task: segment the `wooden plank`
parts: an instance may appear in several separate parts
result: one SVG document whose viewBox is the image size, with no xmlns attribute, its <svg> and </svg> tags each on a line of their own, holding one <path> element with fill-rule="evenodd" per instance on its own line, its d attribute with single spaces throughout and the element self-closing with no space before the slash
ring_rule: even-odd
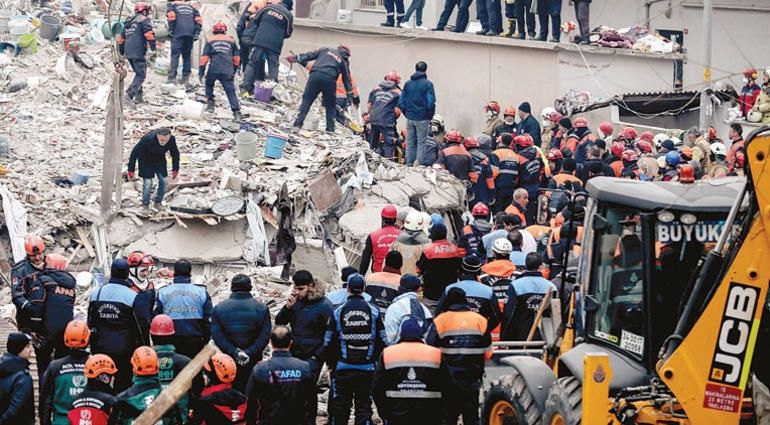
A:
<svg viewBox="0 0 770 425">
<path fill-rule="evenodd" d="M 85 230 L 81 227 L 76 227 L 76 232 L 81 243 L 86 249 L 90 257 L 95 257 L 96 255 L 93 245 L 92 245 L 88 236 Z"/>
<path fill-rule="evenodd" d="M 72 254 L 67 258 L 67 263 L 68 265 L 71 264 L 72 260 L 76 257 L 80 250 L 82 249 L 83 245 L 79 243 L 76 247 Z"/>
</svg>

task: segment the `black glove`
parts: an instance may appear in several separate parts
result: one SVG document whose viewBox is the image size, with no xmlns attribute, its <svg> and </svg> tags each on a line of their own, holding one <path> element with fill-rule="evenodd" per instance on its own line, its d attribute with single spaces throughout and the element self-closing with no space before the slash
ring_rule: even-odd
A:
<svg viewBox="0 0 770 425">
<path fill-rule="evenodd" d="M 359 96 L 355 96 L 354 95 L 352 104 L 357 107 L 360 105 L 360 98 Z"/>
</svg>

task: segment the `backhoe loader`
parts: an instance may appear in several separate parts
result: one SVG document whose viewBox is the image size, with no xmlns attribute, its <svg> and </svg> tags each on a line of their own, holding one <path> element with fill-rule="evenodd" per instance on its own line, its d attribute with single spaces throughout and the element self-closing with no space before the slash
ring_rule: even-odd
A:
<svg viewBox="0 0 770 425">
<path fill-rule="evenodd" d="M 522 356 L 504 358 L 498 363 L 508 365 L 508 374 L 492 369 L 481 416 L 485 424 L 546 424 L 550 425 L 601 424 L 740 424 L 759 423 L 747 384 L 752 380 L 758 388 L 770 383 L 770 317 L 768 299 L 770 231 L 770 171 L 766 171 L 765 162 L 770 152 L 770 126 L 750 134 L 746 141 L 747 177 L 725 178 L 692 183 L 647 183 L 600 177 L 589 180 L 581 256 L 578 269 L 575 323 L 576 342 L 574 348 L 560 355 L 553 369 L 539 358 Z"/>
</svg>

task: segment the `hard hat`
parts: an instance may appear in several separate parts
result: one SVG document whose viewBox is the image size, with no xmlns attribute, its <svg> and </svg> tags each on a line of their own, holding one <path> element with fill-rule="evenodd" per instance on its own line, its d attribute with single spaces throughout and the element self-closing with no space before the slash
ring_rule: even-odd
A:
<svg viewBox="0 0 770 425">
<path fill-rule="evenodd" d="M 750 110 L 747 115 L 747 120 L 748 122 L 757 123 L 761 121 L 763 117 L 763 113 L 757 110 Z"/>
<path fill-rule="evenodd" d="M 500 104 L 496 101 L 489 101 L 484 107 L 485 111 L 494 111 L 495 113 L 499 113 L 501 109 Z"/>
<path fill-rule="evenodd" d="M 563 117 L 563 116 L 560 112 L 556 111 L 554 111 L 549 114 L 548 118 L 551 122 L 558 123 Z"/>
<path fill-rule="evenodd" d="M 212 355 L 209 361 L 204 364 L 204 369 L 208 372 L 214 372 L 219 380 L 223 383 L 228 383 L 233 382 L 236 376 L 237 370 L 236 364 L 232 357 L 224 353 L 217 353 Z"/>
<path fill-rule="evenodd" d="M 640 140 L 644 140 L 650 142 L 652 142 L 654 137 L 654 133 L 650 131 L 643 131 L 639 137 Z"/>
<path fill-rule="evenodd" d="M 612 155 L 619 158 L 621 157 L 624 150 L 625 150 L 625 146 L 622 142 L 618 141 L 614 141 L 611 146 L 611 147 L 610 151 Z"/>
<path fill-rule="evenodd" d="M 628 126 L 629 127 L 625 127 L 621 130 L 620 137 L 621 139 L 628 140 L 636 140 L 638 134 L 636 130 L 632 127 Z"/>
<path fill-rule="evenodd" d="M 163 314 L 158 314 L 152 319 L 150 329 L 150 334 L 156 336 L 170 336 L 175 335 L 175 329 L 173 321 L 169 315 Z"/>
<path fill-rule="evenodd" d="M 25 250 L 28 255 L 42 254 L 46 247 L 44 241 L 40 237 L 33 235 L 28 235 L 25 240 Z"/>
<path fill-rule="evenodd" d="M 708 140 L 712 140 L 716 138 L 716 129 L 712 126 L 711 125 L 708 129 Z"/>
<path fill-rule="evenodd" d="M 664 141 L 668 139 L 668 136 L 664 133 L 659 133 L 654 136 L 653 140 L 654 146 L 655 144 L 656 149 L 659 149 Z"/>
<path fill-rule="evenodd" d="M 140 251 L 133 251 L 126 259 L 128 263 L 129 267 L 137 267 L 141 266 L 146 267 L 150 267 L 154 265 L 154 261 L 152 256 L 146 254 Z"/>
<path fill-rule="evenodd" d="M 581 118 L 576 118 L 573 122 L 573 127 L 578 128 L 587 128 L 589 125 L 588 121 L 586 118 L 580 117 Z"/>
<path fill-rule="evenodd" d="M 516 145 L 523 148 L 529 147 L 533 145 L 533 141 L 532 137 L 528 134 L 522 134 L 522 135 L 515 136 L 513 141 L 515 145 Z"/>
<path fill-rule="evenodd" d="M 504 116 L 515 116 L 516 114 L 516 108 L 512 106 L 508 106 L 504 111 Z"/>
<path fill-rule="evenodd" d="M 466 149 L 470 149 L 477 148 L 480 146 L 477 138 L 473 136 L 468 136 L 470 137 L 466 137 L 463 143 Z"/>
<path fill-rule="evenodd" d="M 401 78 L 397 71 L 393 70 L 392 70 L 385 75 L 384 79 L 388 81 L 391 81 L 397 84 L 400 84 L 401 80 Z"/>
<path fill-rule="evenodd" d="M 749 78 L 747 79 L 755 80 L 758 78 L 758 74 L 756 69 L 754 68 L 746 68 L 743 72 L 744 77 Z"/>
<path fill-rule="evenodd" d="M 86 360 L 84 368 L 84 374 L 87 379 L 94 379 L 104 373 L 110 375 L 114 375 L 118 372 L 115 363 L 108 355 L 102 354 L 93 354 Z"/>
<path fill-rule="evenodd" d="M 464 139 L 462 135 L 459 131 L 455 130 L 451 130 L 445 135 L 445 139 L 447 142 L 458 143 L 462 143 Z"/>
<path fill-rule="evenodd" d="M 691 164 L 686 164 L 679 167 L 678 171 L 679 177 L 678 181 L 681 183 L 694 183 L 695 180 L 694 175 L 694 168 Z"/>
<path fill-rule="evenodd" d="M 727 150 L 727 149 L 724 143 L 719 142 L 715 142 L 710 145 L 710 150 L 712 154 L 717 155 L 726 156 Z"/>
<path fill-rule="evenodd" d="M 628 149 L 629 150 L 625 150 L 622 154 L 622 160 L 625 161 L 634 161 L 638 160 L 638 155 L 634 150 Z"/>
<path fill-rule="evenodd" d="M 681 154 L 682 156 L 687 159 L 692 159 L 693 155 L 693 150 L 691 147 L 687 146 L 686 146 L 682 149 Z"/>
<path fill-rule="evenodd" d="M 151 10 L 152 6 L 150 3 L 144 2 L 137 2 L 134 7 L 135 13 L 142 13 L 142 12 Z"/>
<path fill-rule="evenodd" d="M 439 125 L 443 128 L 445 128 L 445 120 L 442 116 L 438 114 L 434 114 L 433 119 L 432 117 L 431 122 Z"/>
<path fill-rule="evenodd" d="M 227 26 L 224 22 L 220 21 L 219 21 L 214 24 L 212 28 L 212 32 L 215 34 L 222 34 L 227 33 Z"/>
<path fill-rule="evenodd" d="M 387 204 L 389 205 L 384 206 L 381 211 L 381 218 L 393 219 L 397 219 L 398 213 L 397 208 L 393 205 L 391 204 Z"/>
<path fill-rule="evenodd" d="M 477 202 L 473 207 L 471 211 L 471 215 L 474 217 L 488 217 L 490 213 L 490 211 L 487 205 L 481 202 Z"/>
<path fill-rule="evenodd" d="M 339 45 L 337 49 L 342 55 L 346 57 L 350 57 L 351 56 L 351 52 L 348 46 L 344 45 Z"/>
<path fill-rule="evenodd" d="M 672 152 L 668 152 L 665 156 L 665 162 L 670 165 L 675 166 L 679 164 L 681 160 L 680 155 L 679 153 L 675 151 L 670 151 Z"/>
<path fill-rule="evenodd" d="M 599 131 L 603 137 L 604 138 L 605 138 L 612 135 L 614 131 L 614 129 L 611 123 L 607 122 L 602 122 L 599 126 Z"/>
<path fill-rule="evenodd" d="M 407 215 L 404 222 L 404 227 L 406 230 L 415 231 L 423 230 L 425 226 L 424 214 L 416 210 L 411 210 Z"/>
<path fill-rule="evenodd" d="M 146 376 L 157 375 L 159 370 L 158 359 L 157 353 L 149 346 L 139 346 L 133 353 L 130 361 L 134 375 L 139 376 Z"/>
<path fill-rule="evenodd" d="M 494 241 L 492 248 L 493 253 L 507 255 L 511 253 L 512 249 L 512 245 L 510 241 L 506 238 L 499 238 Z"/>
<path fill-rule="evenodd" d="M 558 149 L 552 149 L 546 154 L 546 159 L 550 161 L 562 160 L 563 158 L 563 153 Z"/>
<path fill-rule="evenodd" d="M 86 321 L 80 320 L 72 320 L 67 325 L 64 332 L 64 343 L 67 348 L 83 348 L 88 347 L 90 335 L 90 330 Z"/>
<path fill-rule="evenodd" d="M 652 153 L 652 145 L 646 140 L 641 139 L 643 140 L 639 140 L 636 144 L 637 149 L 642 153 Z"/>
<path fill-rule="evenodd" d="M 46 256 L 46 261 L 45 259 L 46 267 L 55 270 L 65 270 L 67 266 L 67 259 L 63 256 L 59 254 L 54 253 Z"/>
<path fill-rule="evenodd" d="M 554 112 L 556 112 L 555 108 L 551 107 L 547 107 L 543 109 L 541 113 L 541 118 L 544 120 L 550 120 L 550 115 Z"/>
</svg>

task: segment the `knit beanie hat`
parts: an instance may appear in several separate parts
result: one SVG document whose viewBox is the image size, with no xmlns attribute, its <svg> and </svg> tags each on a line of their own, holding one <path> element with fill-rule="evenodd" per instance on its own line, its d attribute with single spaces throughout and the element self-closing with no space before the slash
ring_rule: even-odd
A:
<svg viewBox="0 0 770 425">
<path fill-rule="evenodd" d="M 531 107 L 529 103 L 530 102 L 524 102 L 519 105 L 518 109 L 523 112 L 527 113 L 531 113 Z"/>
<path fill-rule="evenodd" d="M 346 286 L 348 278 L 351 274 L 359 272 L 357 271 L 359 270 L 352 266 L 345 266 L 341 271 L 341 280 Z"/>
<path fill-rule="evenodd" d="M 31 337 L 25 333 L 15 332 L 8 335 L 7 344 L 7 350 L 10 354 L 17 355 L 31 342 Z"/>
</svg>

